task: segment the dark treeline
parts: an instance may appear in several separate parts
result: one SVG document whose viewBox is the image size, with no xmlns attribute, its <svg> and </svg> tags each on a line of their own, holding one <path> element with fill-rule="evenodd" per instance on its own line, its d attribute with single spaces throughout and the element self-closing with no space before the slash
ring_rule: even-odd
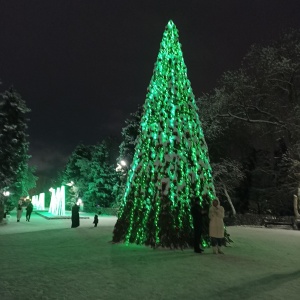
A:
<svg viewBox="0 0 300 300">
<path fill-rule="evenodd" d="M 281 36 L 277 41 L 265 46 L 253 45 L 243 60 L 239 70 L 226 72 L 220 80 L 217 87 L 211 92 L 199 98 L 199 111 L 208 143 L 216 181 L 217 191 L 228 201 L 230 196 L 238 212 L 270 213 L 276 215 L 286 215 L 293 214 L 293 195 L 297 193 L 300 182 L 300 76 L 300 32 L 293 30 Z"/>
<path fill-rule="evenodd" d="M 218 196 L 224 201 L 227 211 L 242 213 L 250 212 L 260 214 L 293 215 L 293 197 L 300 185 L 300 31 L 292 30 L 281 36 L 278 40 L 265 45 L 253 45 L 245 56 L 239 69 L 224 73 L 214 90 L 198 98 L 199 114 L 209 151 L 215 186 Z M 83 197 L 86 210 L 94 211 L 98 207 L 108 207 L 117 206 L 121 198 L 126 178 L 127 170 L 132 160 L 139 130 L 143 110 L 140 106 L 126 121 L 122 133 L 122 142 L 119 147 L 113 139 L 107 139 L 95 145 L 78 145 L 71 155 L 65 168 L 55 180 L 56 186 L 73 182 L 74 184 L 69 190 L 68 205 Z M 1 202 L 0 216 L 3 211 L 3 205 L 8 198 L 2 194 L 9 189 L 13 195 L 9 197 L 12 208 L 19 197 L 28 195 L 28 191 L 35 187 L 34 168 L 28 167 L 28 136 L 26 132 L 28 121 L 26 116 L 29 111 L 21 97 L 13 88 L 1 94 L 0 127 L 1 150 L 0 155 L 1 169 L 0 192 Z M 121 166 L 121 159 L 127 162 L 126 166 Z M 116 172 L 116 163 L 119 163 L 119 168 Z"/>
</svg>

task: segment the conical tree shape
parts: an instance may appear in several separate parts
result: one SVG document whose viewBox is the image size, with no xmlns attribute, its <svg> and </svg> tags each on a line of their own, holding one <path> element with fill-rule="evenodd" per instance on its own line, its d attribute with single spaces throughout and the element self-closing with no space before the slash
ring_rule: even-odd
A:
<svg viewBox="0 0 300 300">
<path fill-rule="evenodd" d="M 207 147 L 197 112 L 197 108 L 184 61 L 178 37 L 178 32 L 173 22 L 169 21 L 164 32 L 159 53 L 144 105 L 144 112 L 141 122 L 140 134 L 131 168 L 129 172 L 124 196 L 119 215 L 114 231 L 113 242 L 123 241 L 133 243 L 174 248 L 182 248 L 187 247 L 191 244 L 192 222 L 190 211 L 190 202 L 193 197 L 198 196 L 202 199 L 202 206 L 207 206 L 215 196 Z"/>
</svg>

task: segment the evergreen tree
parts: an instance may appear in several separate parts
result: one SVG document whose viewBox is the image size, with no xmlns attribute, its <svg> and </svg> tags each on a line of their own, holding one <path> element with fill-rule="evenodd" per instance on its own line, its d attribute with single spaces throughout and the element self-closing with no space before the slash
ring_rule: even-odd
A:
<svg viewBox="0 0 300 300">
<path fill-rule="evenodd" d="M 113 193 L 113 188 L 117 181 L 117 174 L 114 165 L 110 164 L 109 152 L 107 143 L 104 140 L 102 143 L 95 145 L 92 149 L 92 158 L 88 165 L 86 165 L 87 169 L 86 170 L 89 177 L 88 184 L 88 188 L 84 194 L 84 200 L 90 205 L 89 210 L 92 211 L 96 207 L 109 207 L 113 204 L 114 200 Z"/>
<path fill-rule="evenodd" d="M 126 161 L 129 166 L 132 162 L 133 157 L 136 144 L 137 144 L 140 127 L 140 124 L 143 111 L 141 106 L 140 105 L 135 113 L 131 113 L 129 118 L 125 121 L 126 125 L 122 130 L 121 134 L 123 139 L 123 140 L 119 148 L 120 148 L 120 154 L 119 161 L 124 160 Z"/>
<path fill-rule="evenodd" d="M 142 106 L 139 106 L 136 112 L 130 114 L 129 118 L 125 120 L 126 126 L 122 128 L 121 136 L 123 140 L 119 147 L 119 156 L 117 160 L 118 164 L 117 172 L 119 177 L 117 182 L 114 188 L 113 192 L 115 200 L 114 206 L 118 208 L 119 207 L 123 197 L 128 171 L 128 166 L 131 165 L 134 154 L 136 144 L 138 140 L 141 119 L 143 111 Z M 120 161 L 125 161 L 126 165 L 122 165 Z"/>
<path fill-rule="evenodd" d="M 15 201 L 25 193 L 22 182 L 23 182 L 27 175 L 28 167 L 27 163 L 29 158 L 28 151 L 29 144 L 27 140 L 28 136 L 26 132 L 28 119 L 27 119 L 26 114 L 30 111 L 26 106 L 25 102 L 17 92 L 12 87 L 1 95 L 0 112 L 0 161 L 1 165 L 0 178 L 0 193 L 1 197 L 4 190 L 8 189 L 12 195 L 9 197 Z M 0 221 L 2 221 L 4 200 L 2 199 L 0 206 Z"/>
<path fill-rule="evenodd" d="M 92 146 L 80 145 L 76 147 L 69 160 L 63 176 L 64 185 L 72 181 L 74 184 L 69 190 L 69 196 L 68 194 L 67 204 L 71 205 L 81 197 L 84 202 L 85 211 L 95 211 L 97 206 L 104 207 L 110 207 L 114 201 L 113 193 L 113 189 L 117 181 L 117 174 L 114 167 L 110 162 L 109 152 L 107 144 L 104 140 L 102 143 Z"/>
<path fill-rule="evenodd" d="M 197 112 L 197 108 L 191 86 L 187 76 L 187 72 L 178 38 L 178 32 L 174 24 L 171 20 L 166 27 L 152 78 L 149 86 L 140 127 L 140 135 L 138 139 L 132 164 L 128 176 L 124 195 L 117 222 L 114 229 L 113 242 L 123 241 L 133 243 L 174 248 L 182 248 L 187 247 L 191 244 L 192 224 L 190 212 L 190 200 L 194 197 L 200 197 L 202 206 L 207 207 L 215 195 L 207 147 Z"/>
<path fill-rule="evenodd" d="M 63 184 L 68 184 L 72 182 L 73 184 L 68 190 L 66 200 L 66 204 L 69 210 L 75 202 L 76 203 L 79 197 L 82 197 L 87 188 L 88 182 L 87 174 L 82 169 L 83 161 L 91 161 L 92 153 L 91 146 L 87 146 L 80 143 L 75 149 L 71 155 L 66 166 L 65 170 L 63 174 Z"/>
</svg>

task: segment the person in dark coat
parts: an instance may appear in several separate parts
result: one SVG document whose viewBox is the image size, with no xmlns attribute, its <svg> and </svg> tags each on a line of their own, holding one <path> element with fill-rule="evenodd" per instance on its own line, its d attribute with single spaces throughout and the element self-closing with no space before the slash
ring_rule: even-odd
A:
<svg viewBox="0 0 300 300">
<path fill-rule="evenodd" d="M 33 204 L 31 202 L 30 200 L 26 208 L 26 221 L 30 222 L 31 212 L 32 214 L 33 208 Z"/>
<path fill-rule="evenodd" d="M 204 213 L 200 205 L 200 200 L 198 197 L 193 200 L 193 201 L 191 209 L 191 214 L 193 219 L 194 233 L 194 252 L 198 253 L 202 253 L 204 251 L 200 248 L 201 238 L 201 233 L 202 227 L 201 229 L 203 216 Z"/>
<path fill-rule="evenodd" d="M 22 218 L 23 208 L 23 203 L 22 199 L 20 199 L 17 206 L 17 222 L 20 222 L 21 216 Z"/>
<path fill-rule="evenodd" d="M 79 227 L 80 223 L 79 220 L 79 210 L 80 206 L 75 203 L 72 208 L 72 214 L 71 219 L 72 223 L 71 228 L 74 228 Z"/>
<path fill-rule="evenodd" d="M 96 214 L 95 214 L 93 223 L 95 228 L 96 226 L 97 228 L 97 225 L 99 221 L 98 219 L 98 215 Z"/>
</svg>

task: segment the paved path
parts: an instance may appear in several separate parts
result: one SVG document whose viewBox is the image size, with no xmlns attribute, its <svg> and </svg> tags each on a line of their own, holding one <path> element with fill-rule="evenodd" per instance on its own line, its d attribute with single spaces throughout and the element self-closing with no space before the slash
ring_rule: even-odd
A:
<svg viewBox="0 0 300 300">
<path fill-rule="evenodd" d="M 29 232 L 36 231 L 48 230 L 70 228 L 71 226 L 71 219 L 54 219 L 48 220 L 42 216 L 38 215 L 33 212 L 31 216 L 30 222 L 26 222 L 25 213 L 24 211 L 20 222 L 17 222 L 16 213 L 15 211 L 12 211 L 9 219 L 7 224 L 0 225 L 0 235 Z M 115 222 L 116 222 L 117 218 L 113 216 L 99 216 L 99 220 L 98 227 L 107 226 L 114 226 Z M 90 219 L 80 219 L 80 227 L 86 228 L 93 227 L 93 218 L 94 214 L 90 214 Z M 84 213 L 85 217 L 88 214 Z"/>
</svg>

